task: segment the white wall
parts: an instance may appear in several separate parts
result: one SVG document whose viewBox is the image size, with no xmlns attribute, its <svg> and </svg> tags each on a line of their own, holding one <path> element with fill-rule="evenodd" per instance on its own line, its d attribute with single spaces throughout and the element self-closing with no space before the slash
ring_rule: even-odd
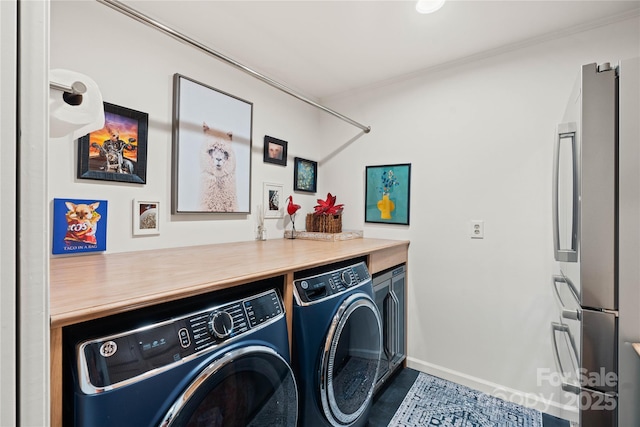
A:
<svg viewBox="0 0 640 427">
<path fill-rule="evenodd" d="M 76 178 L 77 142 L 68 138 L 52 139 L 49 160 L 49 198 L 88 198 L 105 199 L 109 201 L 107 253 L 249 240 L 254 239 L 257 225 L 255 213 L 256 206 L 262 203 L 263 181 L 284 184 L 285 197 L 293 193 L 293 157 L 298 156 L 314 160 L 320 155 L 318 137 L 321 112 L 195 49 L 96 2 L 54 1 L 51 6 L 51 68 L 71 69 L 90 76 L 100 87 L 104 101 L 149 113 L 147 181 L 145 185 L 81 179 Z M 172 77 L 175 72 L 253 103 L 253 131 L 251 205 L 252 215 L 204 214 L 171 215 Z M 161 201 L 160 236 L 132 236 L 131 201 L 135 198 Z M 263 140 L 265 134 L 288 141 L 288 163 L 286 167 L 263 163 Z M 291 227 L 288 218 L 266 220 L 268 238 L 282 238 L 284 226 Z M 294 194 L 294 200 L 303 206 L 303 211 L 310 211 L 315 203 L 315 195 Z M 222 51 L 224 46 L 210 46 Z"/>
<path fill-rule="evenodd" d="M 366 237 L 411 239 L 409 262 L 409 319 L 408 352 L 410 366 L 527 403 L 546 409 L 538 400 L 552 400 L 556 406 L 566 402 L 548 381 L 538 381 L 538 369 L 555 370 L 550 341 L 550 322 L 556 310 L 551 291 L 552 254 L 551 235 L 551 174 L 554 128 L 562 114 L 581 64 L 616 60 L 640 55 L 639 19 L 633 19 L 464 64 L 457 65 L 328 100 L 324 103 L 373 127 L 371 133 L 346 146 L 341 152 L 321 166 L 319 193 L 332 190 L 345 204 L 344 227 L 364 230 Z M 411 162 L 411 226 L 364 224 L 364 166 Z M 355 132 L 336 128 L 326 131 L 325 140 L 335 148 L 351 138 Z M 470 220 L 485 220 L 485 239 L 475 240 L 469 238 Z M 553 407 L 546 410 L 568 418 L 575 416 Z"/>
</svg>

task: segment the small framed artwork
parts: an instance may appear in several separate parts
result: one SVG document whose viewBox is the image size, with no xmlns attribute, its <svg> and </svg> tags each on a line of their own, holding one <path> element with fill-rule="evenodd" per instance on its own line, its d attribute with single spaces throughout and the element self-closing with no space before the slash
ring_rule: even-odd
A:
<svg viewBox="0 0 640 427">
<path fill-rule="evenodd" d="M 366 166 L 365 222 L 409 225 L 410 213 L 410 182 L 411 164 L 394 164 L 396 165 Z"/>
<path fill-rule="evenodd" d="M 146 184 L 147 152 L 148 115 L 149 114 L 104 102 L 105 126 L 101 129 L 90 133 L 78 139 L 78 162 L 77 177 L 83 179 L 89 179 Z"/>
<path fill-rule="evenodd" d="M 106 250 L 107 208 L 108 202 L 105 200 L 69 199 L 55 198 L 53 202 L 53 237 L 52 254 L 65 254 L 104 251 Z"/>
<path fill-rule="evenodd" d="M 294 158 L 294 191 L 300 191 L 314 193 L 316 192 L 317 184 L 317 162 L 297 157 Z"/>
<path fill-rule="evenodd" d="M 287 162 L 287 141 L 285 141 L 268 136 L 265 135 L 264 140 L 264 148 L 263 161 L 266 163 L 272 163 L 284 166 L 286 166 Z"/>
<path fill-rule="evenodd" d="M 263 194 L 264 218 L 282 218 L 284 213 L 283 186 L 282 184 L 269 183 L 265 182 L 263 185 Z"/>
<path fill-rule="evenodd" d="M 159 234 L 159 215 L 160 203 L 157 201 L 141 200 L 135 199 L 133 202 L 133 213 L 132 222 L 134 235 L 148 235 Z"/>
<path fill-rule="evenodd" d="M 250 213 L 252 126 L 253 104 L 249 102 L 178 74 L 174 74 L 173 156 L 173 168 L 172 213 Z"/>
</svg>

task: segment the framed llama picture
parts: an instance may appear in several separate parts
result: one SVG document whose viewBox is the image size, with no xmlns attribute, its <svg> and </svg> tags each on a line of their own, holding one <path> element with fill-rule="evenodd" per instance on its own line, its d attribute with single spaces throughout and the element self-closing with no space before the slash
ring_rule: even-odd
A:
<svg viewBox="0 0 640 427">
<path fill-rule="evenodd" d="M 365 222 L 409 225 L 410 197 L 410 186 L 411 164 L 393 164 L 395 165 L 366 166 L 365 213 Z"/>
<path fill-rule="evenodd" d="M 146 184 L 147 152 L 148 113 L 146 113 L 104 102 L 105 126 L 78 139 L 78 162 L 77 177 L 81 179 L 89 179 Z"/>
<path fill-rule="evenodd" d="M 173 140 L 172 213 L 250 213 L 252 126 L 253 103 L 249 102 L 176 73 L 174 80 Z"/>
</svg>

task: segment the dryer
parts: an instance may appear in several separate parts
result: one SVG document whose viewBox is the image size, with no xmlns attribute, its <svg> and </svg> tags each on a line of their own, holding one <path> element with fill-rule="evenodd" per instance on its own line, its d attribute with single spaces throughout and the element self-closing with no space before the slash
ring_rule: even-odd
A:
<svg viewBox="0 0 640 427">
<path fill-rule="evenodd" d="M 65 425 L 80 427 L 166 427 L 209 426 L 246 427 L 296 426 L 298 412 L 297 387 L 289 359 L 289 343 L 283 303 L 278 289 L 269 289 L 195 310 L 191 307 L 176 303 L 180 310 L 164 320 L 150 322 L 138 315 L 136 328 L 124 329 L 130 318 L 103 319 L 101 323 L 77 327 L 64 336 L 68 349 L 65 405 L 67 409 Z M 214 295 L 194 298 L 198 301 L 221 298 Z M 93 336 L 94 329 L 102 331 L 103 335 Z M 151 309 L 149 316 L 156 317 Z"/>
<path fill-rule="evenodd" d="M 327 268 L 298 273 L 294 281 L 293 332 L 293 362 L 300 393 L 300 426 L 346 426 L 353 427 L 366 425 L 372 399 L 380 359 L 382 343 L 381 320 L 374 300 L 371 278 L 365 263 L 352 261 L 331 266 Z"/>
</svg>

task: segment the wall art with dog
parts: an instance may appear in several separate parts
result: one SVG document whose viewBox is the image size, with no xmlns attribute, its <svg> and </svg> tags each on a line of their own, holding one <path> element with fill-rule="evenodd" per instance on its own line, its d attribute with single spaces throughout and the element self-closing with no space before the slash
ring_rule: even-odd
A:
<svg viewBox="0 0 640 427">
<path fill-rule="evenodd" d="M 52 254 L 59 254 L 106 251 L 107 208 L 108 202 L 104 200 L 69 199 L 57 198 L 53 200 L 53 237 Z"/>
<path fill-rule="evenodd" d="M 105 116 L 105 126 L 78 139 L 78 178 L 128 182 L 146 184 L 147 151 L 148 114 L 138 111 L 104 102 Z"/>
<path fill-rule="evenodd" d="M 174 74 L 173 173 L 172 213 L 250 213 L 251 152 L 252 144 L 252 118 L 253 104 L 202 84 L 179 74 Z"/>
</svg>

